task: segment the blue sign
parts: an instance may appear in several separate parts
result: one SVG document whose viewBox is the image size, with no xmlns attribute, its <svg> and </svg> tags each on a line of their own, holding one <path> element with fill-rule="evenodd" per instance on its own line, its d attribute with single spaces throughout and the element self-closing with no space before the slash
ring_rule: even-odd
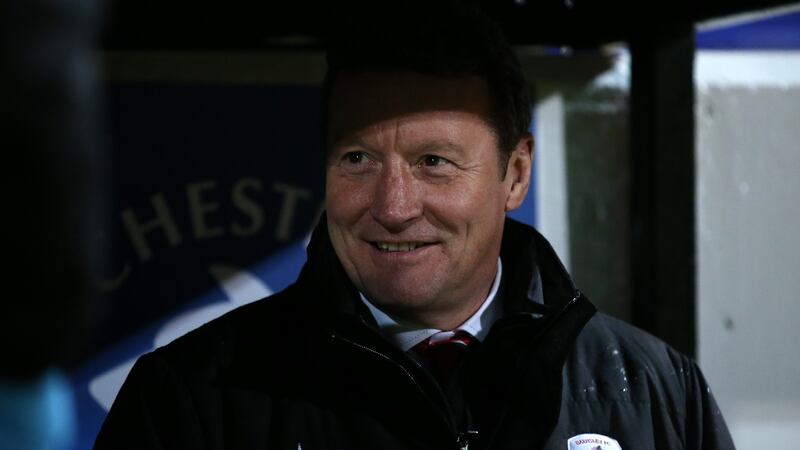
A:
<svg viewBox="0 0 800 450">
<path fill-rule="evenodd" d="M 304 241 L 322 209 L 324 163 L 319 128 L 320 89 L 316 87 L 143 84 L 110 85 L 107 100 L 114 162 L 113 193 L 115 206 L 114 229 L 98 233 L 114 253 L 110 271 L 100 276 L 101 307 L 83 366 L 72 377 L 79 424 L 77 449 L 90 449 L 107 410 L 136 358 L 235 307 L 284 288 L 297 274 L 304 260 Z"/>
<path fill-rule="evenodd" d="M 781 14 L 754 20 L 745 20 L 732 24 L 727 24 L 721 27 L 698 32 L 696 36 L 696 45 L 698 49 L 775 50 L 794 50 L 800 47 L 800 10 L 791 13 Z"/>
</svg>

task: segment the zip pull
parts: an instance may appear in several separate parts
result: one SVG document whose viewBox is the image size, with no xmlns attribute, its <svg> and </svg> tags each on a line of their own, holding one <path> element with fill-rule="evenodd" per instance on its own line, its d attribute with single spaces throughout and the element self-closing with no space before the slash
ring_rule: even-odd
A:
<svg viewBox="0 0 800 450">
<path fill-rule="evenodd" d="M 469 450 L 469 444 L 477 439 L 479 432 L 475 430 L 469 430 L 458 434 L 457 440 L 457 444 L 461 450 Z"/>
</svg>

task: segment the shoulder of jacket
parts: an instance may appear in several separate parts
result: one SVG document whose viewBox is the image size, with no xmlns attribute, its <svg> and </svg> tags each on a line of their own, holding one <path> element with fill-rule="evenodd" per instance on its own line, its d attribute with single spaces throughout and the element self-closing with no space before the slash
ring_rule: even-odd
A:
<svg viewBox="0 0 800 450">
<path fill-rule="evenodd" d="M 620 354 L 646 365 L 652 365 L 656 366 L 682 364 L 689 362 L 687 357 L 676 351 L 661 339 L 633 325 L 619 319 L 598 312 L 586 325 L 579 336 L 578 341 L 579 348 L 585 352 L 599 356 L 606 356 L 606 352 L 610 352 L 612 356 Z"/>
<path fill-rule="evenodd" d="M 250 353 L 250 347 L 256 347 L 266 359 L 274 349 L 283 343 L 292 341 L 292 336 L 302 332 L 303 320 L 302 312 L 294 291 L 290 287 L 273 295 L 239 307 L 205 324 L 146 355 L 148 359 L 157 359 L 174 371 L 194 377 L 206 377 L 232 364 L 238 356 Z"/>
<path fill-rule="evenodd" d="M 688 390 L 695 377 L 696 366 L 691 359 L 675 350 L 660 339 L 630 324 L 599 312 L 585 326 L 578 338 L 574 352 L 568 359 L 564 369 L 568 379 L 582 387 L 573 393 L 577 399 L 589 400 L 657 403 L 679 414 L 685 404 Z"/>
</svg>

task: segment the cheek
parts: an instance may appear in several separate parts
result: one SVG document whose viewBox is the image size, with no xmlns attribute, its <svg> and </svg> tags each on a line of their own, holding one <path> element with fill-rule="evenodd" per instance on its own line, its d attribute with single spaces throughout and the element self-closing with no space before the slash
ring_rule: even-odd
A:
<svg viewBox="0 0 800 450">
<path fill-rule="evenodd" d="M 325 206 L 329 219 L 337 225 L 351 224 L 358 220 L 369 207 L 371 200 L 369 187 L 361 183 L 355 183 L 348 181 L 337 180 L 333 181 L 328 180 L 326 184 Z"/>
<path fill-rule="evenodd" d="M 471 227 L 485 227 L 489 223 L 495 223 L 498 217 L 504 216 L 504 200 L 500 189 L 487 184 L 469 184 L 465 183 L 460 186 L 429 193 L 427 197 L 429 199 L 428 208 L 438 220 L 449 228 L 456 228 L 466 232 L 472 232 Z M 475 188 L 482 185 L 482 189 Z"/>
</svg>

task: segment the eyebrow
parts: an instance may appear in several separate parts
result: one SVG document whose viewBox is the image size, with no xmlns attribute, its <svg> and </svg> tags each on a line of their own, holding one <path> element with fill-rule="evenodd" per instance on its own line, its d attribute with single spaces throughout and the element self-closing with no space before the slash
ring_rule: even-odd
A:
<svg viewBox="0 0 800 450">
<path fill-rule="evenodd" d="M 330 142 L 328 151 L 331 151 L 336 148 L 347 147 L 357 147 L 368 150 L 373 148 L 365 143 L 361 138 L 355 137 L 337 136 L 336 138 L 331 140 Z"/>
</svg>

